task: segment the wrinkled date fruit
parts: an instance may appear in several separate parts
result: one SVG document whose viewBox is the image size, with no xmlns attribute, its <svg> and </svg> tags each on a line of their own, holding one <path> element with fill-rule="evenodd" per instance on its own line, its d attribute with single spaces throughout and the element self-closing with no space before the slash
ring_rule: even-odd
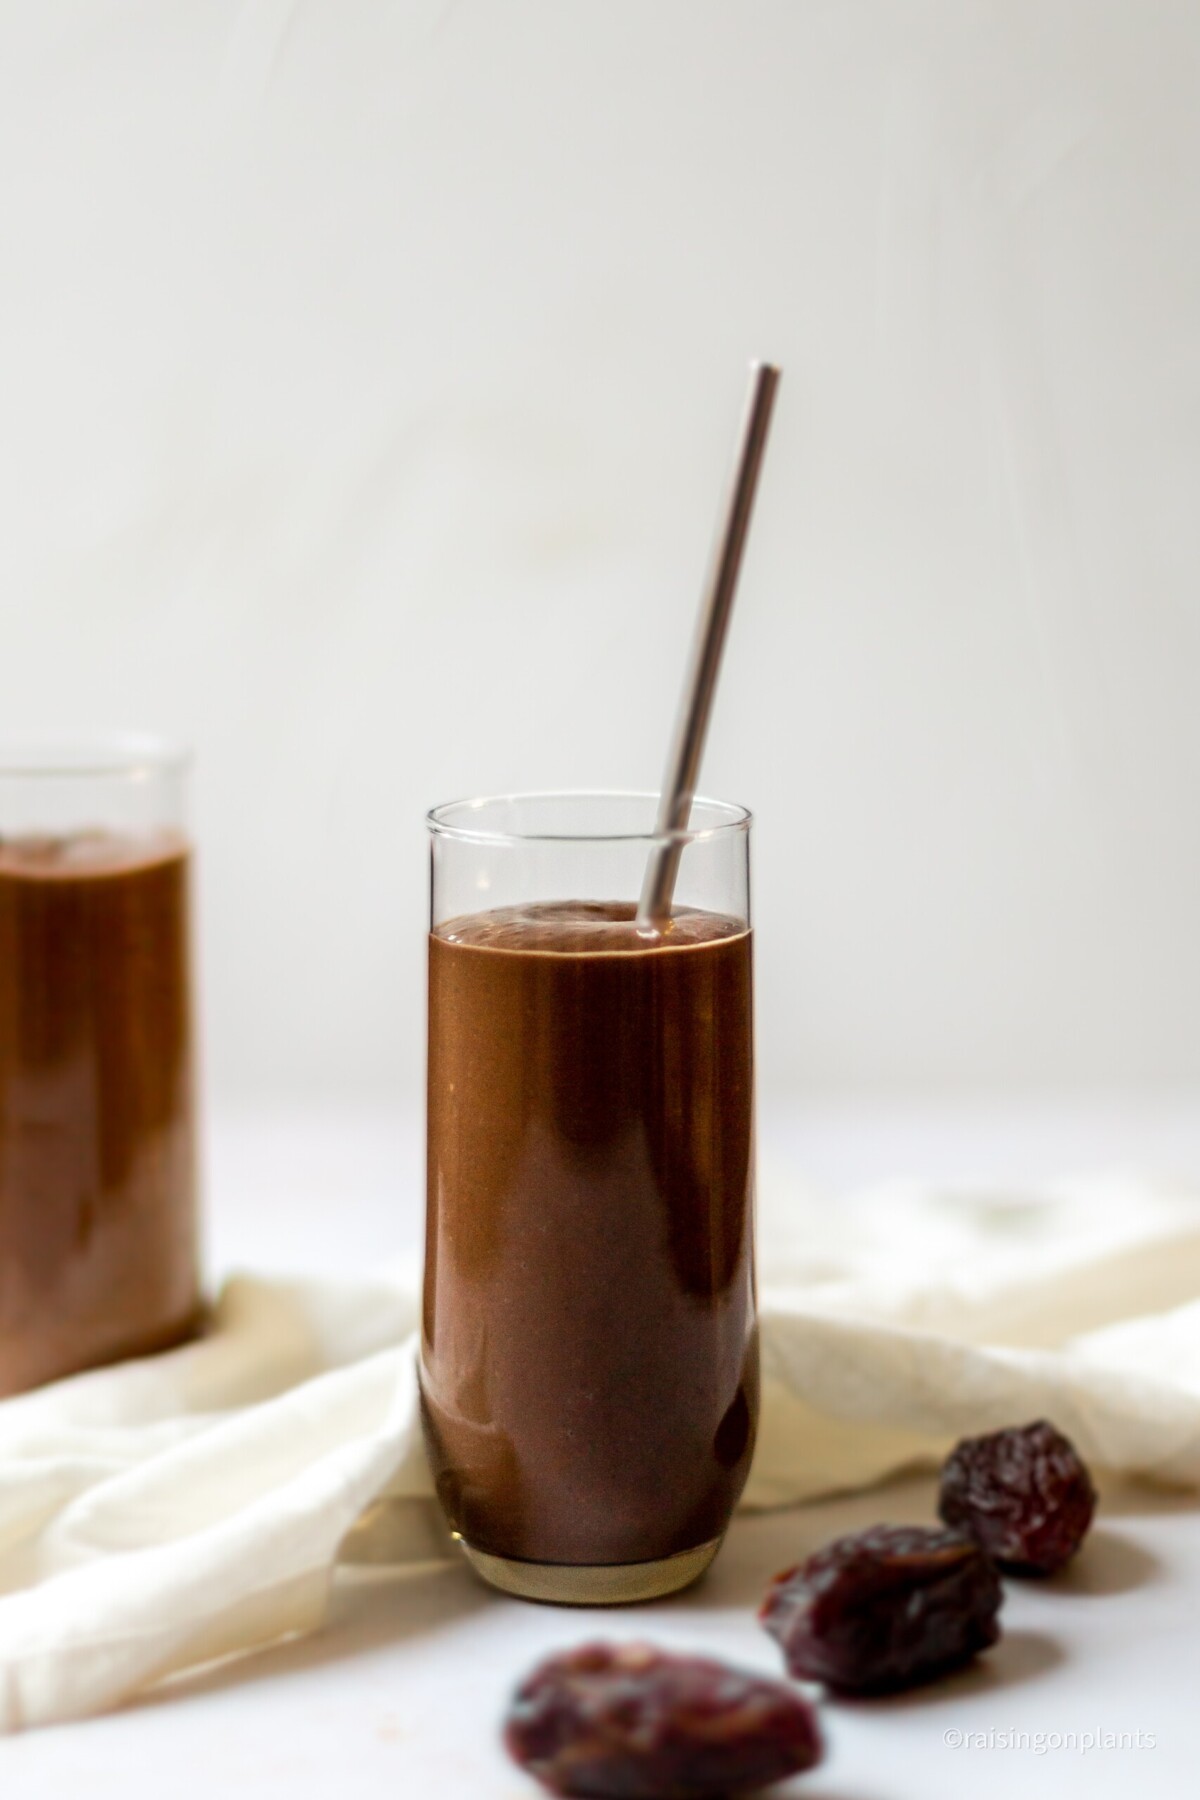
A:
<svg viewBox="0 0 1200 1800">
<path fill-rule="evenodd" d="M 631 1800 L 684 1800 L 756 1789 L 815 1765 L 823 1748 L 813 1708 L 786 1685 L 744 1673 L 705 1659 L 669 1655 L 645 1644 L 610 1645 L 597 1642 L 546 1660 L 525 1679 L 514 1696 L 505 1724 L 504 1741 L 513 1759 L 556 1794 Z"/>
<path fill-rule="evenodd" d="M 790 1673 L 845 1693 L 882 1693 L 919 1685 L 965 1663 L 996 1641 L 1002 1590 L 995 1569 L 974 1538 L 955 1530 L 882 1525 L 826 1545 L 801 1565 L 776 1577 L 759 1612 L 766 1629 L 780 1641 Z"/>
<path fill-rule="evenodd" d="M 1013 1574 L 1050 1574 L 1062 1568 L 1077 1551 L 1092 1521 L 1096 1498 L 1089 1472 L 1069 1440 L 1045 1420 L 959 1442 L 942 1470 L 938 1514 L 948 1524 L 970 1532 L 1001 1568 Z"/>
</svg>

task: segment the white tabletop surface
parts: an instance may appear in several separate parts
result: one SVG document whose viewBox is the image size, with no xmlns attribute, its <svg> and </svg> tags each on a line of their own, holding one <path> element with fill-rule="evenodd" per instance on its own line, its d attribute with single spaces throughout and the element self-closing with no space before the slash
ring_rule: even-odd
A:
<svg viewBox="0 0 1200 1800">
<path fill-rule="evenodd" d="M 830 1537 L 877 1521 L 930 1519 L 932 1486 L 911 1480 L 865 1496 L 735 1521 L 717 1566 L 694 1591 L 664 1603 L 599 1615 L 522 1605 L 487 1593 L 460 1566 L 340 1574 L 321 1633 L 183 1680 L 114 1715 L 11 1739 L 0 1747 L 5 1793 L 26 1800 L 87 1794 L 88 1800 L 315 1799 L 408 1795 L 453 1800 L 531 1800 L 539 1791 L 503 1758 L 496 1728 L 513 1681 L 540 1654 L 596 1635 L 641 1636 L 778 1674 L 779 1658 L 752 1615 L 769 1576 Z M 1195 1667 L 1200 1634 L 1200 1508 L 1190 1499 L 1132 1489 L 1104 1494 L 1100 1519 L 1074 1571 L 1050 1585 L 1008 1583 L 1002 1643 L 966 1673 L 906 1698 L 822 1707 L 829 1750 L 824 1767 L 776 1792 L 819 1800 L 986 1800 L 1003 1795 L 1175 1796 L 1192 1791 L 1196 1764 Z M 412 1123 L 369 1115 L 307 1115 L 218 1119 L 209 1164 L 210 1265 L 354 1272 L 416 1245 L 419 1136 Z M 1200 1106 L 1123 1104 L 1069 1108 L 895 1111 L 763 1109 L 764 1150 L 834 1190 L 879 1176 L 922 1173 L 953 1180 L 1018 1179 L 1115 1166 L 1200 1177 Z"/>
</svg>

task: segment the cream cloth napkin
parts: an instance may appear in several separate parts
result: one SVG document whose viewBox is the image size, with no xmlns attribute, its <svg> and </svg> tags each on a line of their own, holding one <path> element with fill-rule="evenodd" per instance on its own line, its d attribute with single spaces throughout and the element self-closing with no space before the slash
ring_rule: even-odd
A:
<svg viewBox="0 0 1200 1800">
<path fill-rule="evenodd" d="M 75 1378 L 0 1404 L 0 1730 L 81 1716 L 118 1703 L 167 1675 L 319 1625 L 338 1555 L 370 1555 L 371 1518 L 387 1518 L 389 1556 L 416 1564 L 448 1553 L 436 1529 L 416 1416 L 416 1280 L 336 1285 L 239 1277 L 225 1284 L 209 1337 L 172 1353 Z M 1028 1195 L 891 1187 L 836 1201 L 768 1180 L 759 1217 L 764 1369 L 763 1428 L 745 1505 L 774 1506 L 868 1483 L 940 1457 L 957 1435 L 1049 1415 L 1097 1467 L 1200 1485 L 1200 1197 L 1115 1183 L 1085 1183 Z"/>
</svg>

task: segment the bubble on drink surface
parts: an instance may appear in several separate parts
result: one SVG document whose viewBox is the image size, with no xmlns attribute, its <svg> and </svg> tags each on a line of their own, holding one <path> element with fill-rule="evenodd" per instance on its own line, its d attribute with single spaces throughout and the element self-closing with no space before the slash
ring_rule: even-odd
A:
<svg viewBox="0 0 1200 1800">
<path fill-rule="evenodd" d="M 633 902 L 567 900 L 524 904 L 459 916 L 436 926 L 434 935 L 447 942 L 468 947 L 549 954 L 644 954 L 650 951 L 688 948 L 743 935 L 747 926 L 736 918 L 689 907 L 677 906 L 665 928 L 639 924 Z"/>
</svg>

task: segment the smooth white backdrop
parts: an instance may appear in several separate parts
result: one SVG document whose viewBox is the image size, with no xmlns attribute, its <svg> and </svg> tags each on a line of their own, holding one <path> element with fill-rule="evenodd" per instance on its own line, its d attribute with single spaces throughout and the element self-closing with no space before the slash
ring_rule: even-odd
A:
<svg viewBox="0 0 1200 1800">
<path fill-rule="evenodd" d="M 1200 1077 L 1200 536 L 1199 9 L 1179 0 L 166 0 L 0 0 L 0 711 L 6 731 L 142 725 L 196 744 L 208 1080 L 220 1102 L 414 1099 L 422 1067 L 423 809 L 470 790 L 656 783 L 749 355 L 773 356 L 787 371 L 704 784 L 756 808 L 761 1064 L 767 1090 L 857 1095 L 1189 1086 Z"/>
</svg>

